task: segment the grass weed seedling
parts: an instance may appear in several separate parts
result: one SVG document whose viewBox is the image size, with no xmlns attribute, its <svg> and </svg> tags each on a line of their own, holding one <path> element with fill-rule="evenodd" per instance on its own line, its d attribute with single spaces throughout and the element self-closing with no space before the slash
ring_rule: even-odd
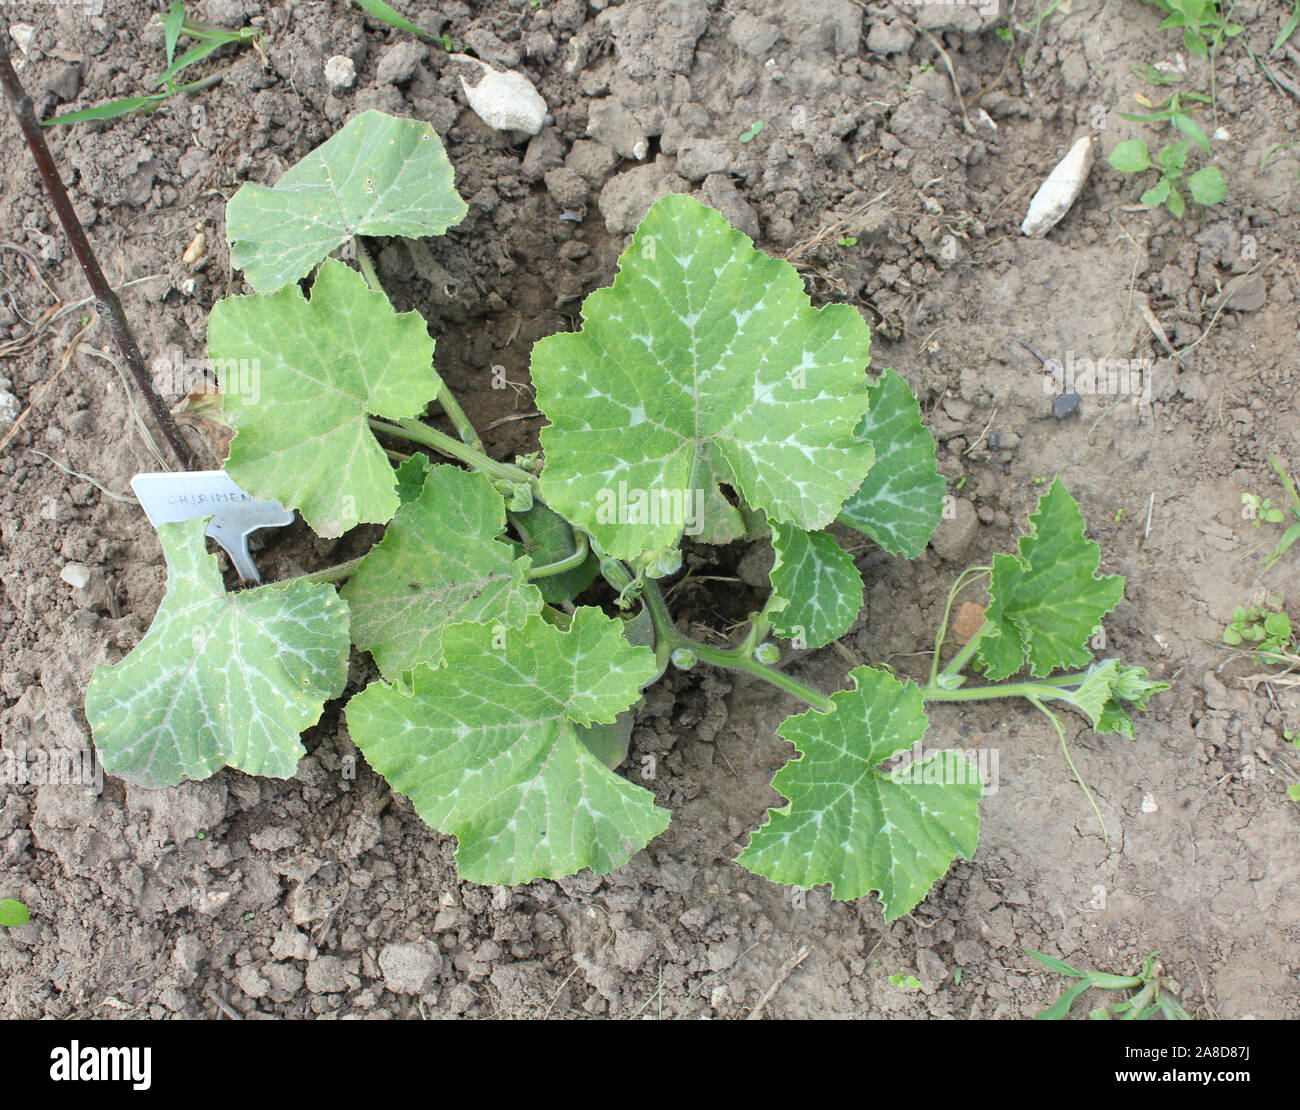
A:
<svg viewBox="0 0 1300 1110">
<path fill-rule="evenodd" d="M 795 267 L 762 253 L 718 213 L 688 196 L 668 195 L 652 205 L 622 255 L 615 282 L 585 299 L 582 327 L 537 341 L 530 370 L 542 413 L 541 457 L 522 467 L 488 457 L 468 417 L 432 367 L 434 344 L 419 314 L 394 310 L 368 260 L 365 236 L 440 236 L 466 215 L 443 146 L 429 125 L 368 110 L 282 175 L 274 187 L 246 183 L 227 205 L 232 258 L 254 292 L 219 301 L 208 320 L 209 355 L 217 367 L 255 360 L 263 369 L 258 402 L 225 407 L 236 431 L 225 467 L 247 493 L 295 508 L 321 537 L 338 537 L 362 523 L 387 525 L 383 538 L 358 560 L 228 594 L 199 519 L 157 528 L 168 566 L 168 590 L 145 637 L 122 661 L 95 669 L 84 703 L 105 771 L 155 788 L 235 767 L 255 775 L 292 776 L 304 750 L 299 737 L 345 689 L 351 646 L 369 654 L 380 674 L 345 705 L 346 728 L 368 761 L 430 826 L 456 836 L 461 877 L 489 885 L 618 868 L 669 824 L 652 791 L 615 773 L 627 754 L 633 707 L 669 667 L 720 666 L 768 682 L 804 704 L 776 730 L 798 751 L 772 779 L 785 801 L 768 811 L 736 862 L 756 874 L 803 889 L 826 883 L 840 900 L 878 892 L 888 920 L 910 911 L 954 861 L 975 852 L 984 784 L 974 763 L 946 749 L 898 766 L 927 736 L 927 704 L 1016 698 L 1049 715 L 1064 745 L 1060 708 L 1080 713 L 1099 733 L 1134 736 L 1130 714 L 1166 685 L 1115 658 L 1094 659 L 1089 644 L 1122 593 L 1122 577 L 1099 574 L 1100 551 L 1059 477 L 1043 490 L 1016 551 L 963 574 L 950 591 L 928 678 L 905 678 L 882 666 L 859 665 L 827 693 L 782 670 L 780 641 L 808 650 L 835 643 L 858 619 L 865 587 L 855 562 L 827 526 L 854 528 L 897 557 L 919 558 L 942 516 L 947 492 L 917 399 L 896 371 L 868 376 L 870 329 L 851 305 L 812 306 Z M 775 554 L 767 595 L 732 648 L 692 638 L 678 628 L 659 583 L 680 571 L 686 538 L 700 546 L 769 541 Z M 948 616 L 957 590 L 986 576 L 990 598 L 968 639 L 946 662 Z M 451 436 L 422 419 L 436 402 L 458 433 Z M 328 255 L 354 242 L 361 272 Z"/>
<path fill-rule="evenodd" d="M 1088 969 L 1075 968 L 1061 960 L 1026 948 L 1026 954 L 1050 969 L 1078 981 L 1049 1008 L 1036 1016 L 1038 1020 L 1061 1020 L 1067 1017 L 1074 999 L 1092 988 L 1111 991 L 1132 991 L 1137 992 L 1118 1002 L 1099 1006 L 1089 1011 L 1088 1018 L 1096 1020 L 1146 1020 L 1159 1016 L 1172 1020 L 1191 1020 L 1191 1016 L 1168 990 L 1170 983 L 1154 953 L 1147 957 L 1139 973 L 1131 976 L 1120 976 Z"/>
<path fill-rule="evenodd" d="M 179 83 L 178 79 L 185 70 L 203 60 L 224 46 L 250 44 L 260 51 L 261 32 L 255 28 L 227 29 L 187 18 L 182 2 L 173 0 L 166 15 L 158 17 L 163 22 L 167 67 L 153 83 L 163 91 L 113 101 L 92 107 L 62 114 L 43 121 L 44 127 L 96 120 L 108 120 L 137 112 L 148 113 L 170 98 L 181 93 L 194 93 L 219 81 L 221 73 L 186 83 Z M 177 58 L 176 50 L 182 36 L 194 40 L 194 44 Z"/>
</svg>

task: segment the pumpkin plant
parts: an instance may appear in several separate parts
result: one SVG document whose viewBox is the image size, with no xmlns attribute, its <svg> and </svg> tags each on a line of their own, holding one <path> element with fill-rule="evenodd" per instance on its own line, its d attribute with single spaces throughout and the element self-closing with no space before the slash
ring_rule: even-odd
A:
<svg viewBox="0 0 1300 1110">
<path fill-rule="evenodd" d="M 581 330 L 541 339 L 531 357 L 543 428 L 540 455 L 508 462 L 492 458 L 432 365 L 434 344 L 420 315 L 393 310 L 359 237 L 440 235 L 466 214 L 442 143 L 427 124 L 362 113 L 269 187 L 247 183 L 227 206 L 232 257 L 254 292 L 218 302 L 209 318 L 209 355 L 217 367 L 254 359 L 262 370 L 258 403 L 224 406 L 236 431 L 225 468 L 247 493 L 294 508 L 321 537 L 337 537 L 361 523 L 386 524 L 386 534 L 362 558 L 293 579 L 227 592 L 200 519 L 157 528 L 168 566 L 168 590 L 149 632 L 127 657 L 94 673 L 85 707 L 106 772 L 154 787 L 211 775 L 228 765 L 256 775 L 291 776 L 304 750 L 299 736 L 345 688 L 351 647 L 370 653 L 380 675 L 346 702 L 346 727 L 360 751 L 430 826 L 457 837 L 461 876 L 489 885 L 617 868 L 669 825 L 652 792 L 620 776 L 636 704 L 668 667 L 721 666 L 770 682 L 805 705 L 777 730 L 797 751 L 773 779 L 785 803 L 768 811 L 736 862 L 775 881 L 853 899 L 877 890 L 887 919 L 912 909 L 956 858 L 975 852 L 982 781 L 966 758 L 948 750 L 903 770 L 885 766 L 926 734 L 926 703 L 1020 697 L 1061 723 L 1053 707 L 1073 707 L 1100 732 L 1134 734 L 1128 714 L 1165 686 L 1115 659 L 1093 660 L 1088 641 L 1122 595 L 1122 578 L 1098 574 L 1099 550 L 1060 480 L 1042 497 L 1017 550 L 960 577 L 948 597 L 983 573 L 990 581 L 984 625 L 945 665 L 947 609 L 923 684 L 874 665 L 852 669 L 845 689 L 826 694 L 781 669 L 779 640 L 814 649 L 844 636 L 862 609 L 863 579 L 828 525 L 856 528 L 895 556 L 920 557 L 943 513 L 946 490 L 917 400 L 897 372 L 868 376 L 870 329 L 850 305 L 811 305 L 799 276 L 690 196 L 670 195 L 653 204 L 622 256 L 616 281 L 586 298 Z M 685 542 L 772 542 L 771 589 L 737 646 L 719 649 L 677 629 L 660 584 L 680 569 Z M 435 402 L 452 421 L 454 437 L 423 420 Z M 359 270 L 328 255 L 354 241 Z"/>
</svg>

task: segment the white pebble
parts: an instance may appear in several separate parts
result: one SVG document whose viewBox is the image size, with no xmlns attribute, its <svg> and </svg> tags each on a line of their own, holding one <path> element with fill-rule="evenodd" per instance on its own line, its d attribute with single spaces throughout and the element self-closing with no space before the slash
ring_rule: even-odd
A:
<svg viewBox="0 0 1300 1110">
<path fill-rule="evenodd" d="M 355 84 L 356 76 L 356 69 L 353 60 L 349 57 L 341 55 L 336 55 L 329 58 L 324 65 L 324 74 L 327 84 L 333 92 L 351 88 Z"/>
<path fill-rule="evenodd" d="M 77 563 L 68 563 L 62 568 L 60 576 L 63 581 L 77 590 L 83 589 L 89 584 L 92 573 L 91 569 L 83 564 Z"/>
<path fill-rule="evenodd" d="M 1158 811 L 1159 807 L 1153 794 L 1148 792 L 1144 794 L 1140 808 L 1143 813 L 1154 813 Z"/>
<path fill-rule="evenodd" d="M 1065 216 L 1081 192 L 1087 180 L 1093 159 L 1092 138 L 1085 135 L 1076 141 L 1034 195 L 1021 228 L 1022 234 L 1032 237 L 1042 237 Z"/>
<path fill-rule="evenodd" d="M 15 23 L 10 28 L 10 35 L 23 54 L 27 55 L 35 35 L 36 27 L 25 23 Z"/>
<path fill-rule="evenodd" d="M 16 422 L 21 412 L 22 407 L 18 398 L 12 393 L 0 388 L 0 428 L 6 428 Z"/>
<path fill-rule="evenodd" d="M 516 72 L 501 72 L 483 64 L 483 75 L 478 84 L 472 86 L 461 76 L 461 83 L 470 106 L 487 125 L 495 130 L 520 132 L 530 135 L 539 134 L 547 114 L 546 103 L 526 76 Z"/>
</svg>

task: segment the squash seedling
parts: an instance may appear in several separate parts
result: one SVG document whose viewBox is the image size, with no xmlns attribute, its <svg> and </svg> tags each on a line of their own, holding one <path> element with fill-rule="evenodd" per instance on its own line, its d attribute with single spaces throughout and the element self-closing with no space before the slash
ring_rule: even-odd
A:
<svg viewBox="0 0 1300 1110">
<path fill-rule="evenodd" d="M 544 415 L 540 456 L 510 464 L 488 456 L 466 415 L 432 366 L 434 344 L 419 314 L 395 312 L 370 265 L 362 236 L 439 236 L 466 215 L 443 146 L 429 125 L 366 111 L 268 187 L 247 183 L 227 206 L 232 258 L 255 292 L 218 302 L 209 318 L 209 355 L 218 368 L 254 360 L 263 368 L 258 403 L 225 405 L 236 431 L 225 466 L 243 490 L 297 510 L 321 537 L 337 537 L 363 522 L 388 525 L 384 537 L 359 560 L 229 594 L 203 542 L 204 520 L 159 525 L 169 586 L 149 633 L 123 661 L 95 669 L 85 707 L 106 772 L 154 787 L 213 774 L 225 765 L 275 777 L 292 775 L 304 750 L 299 736 L 345 688 L 350 643 L 372 656 L 380 675 L 346 703 L 346 727 L 360 751 L 430 826 L 456 836 L 461 877 L 490 885 L 618 868 L 669 824 L 651 791 L 620 776 L 635 704 L 668 667 L 720 666 L 770 683 L 806 706 L 777 729 L 798 750 L 772 780 L 785 801 L 769 811 L 736 862 L 762 877 L 852 900 L 877 890 L 889 920 L 913 908 L 956 857 L 974 854 L 983 784 L 973 764 L 949 750 L 899 770 L 884 766 L 926 735 L 926 704 L 1020 697 L 1047 714 L 1065 739 L 1057 708 L 1073 708 L 1102 733 L 1134 734 L 1129 714 L 1166 686 L 1114 658 L 1094 660 L 1088 642 L 1123 593 L 1121 577 L 1097 574 L 1100 552 L 1060 479 L 1044 491 L 1016 552 L 963 574 L 949 595 L 929 677 L 919 683 L 879 666 L 857 666 L 838 692 L 825 693 L 780 668 L 780 640 L 815 649 L 843 637 L 861 612 L 864 584 L 853 558 L 826 529 L 835 522 L 862 532 L 895 556 L 920 557 L 943 513 L 946 489 L 916 397 L 895 371 L 868 377 L 870 330 L 851 305 L 812 306 L 795 268 L 760 251 L 718 213 L 687 196 L 669 195 L 652 205 L 622 256 L 616 280 L 585 299 L 582 330 L 545 337 L 532 350 L 532 377 Z M 680 569 L 685 538 L 706 546 L 769 539 L 775 552 L 768 596 L 735 647 L 700 642 L 678 629 L 659 584 Z M 953 596 L 982 575 L 990 582 L 983 624 L 946 664 L 941 658 Z M 453 437 L 421 419 L 436 400 L 458 433 Z M 381 441 L 402 441 L 414 453 L 395 469 Z M 361 272 L 327 255 L 354 241 Z M 587 589 L 599 576 L 617 599 L 601 607 Z"/>
</svg>

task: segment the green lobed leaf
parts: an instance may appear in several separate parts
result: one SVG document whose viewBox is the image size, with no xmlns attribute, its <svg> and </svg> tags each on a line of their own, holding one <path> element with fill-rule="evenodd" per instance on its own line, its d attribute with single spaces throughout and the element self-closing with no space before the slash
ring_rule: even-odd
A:
<svg viewBox="0 0 1300 1110">
<path fill-rule="evenodd" d="M 942 516 L 947 484 L 938 472 L 934 436 L 923 422 L 920 406 L 903 376 L 889 368 L 870 387 L 870 407 L 855 435 L 872 443 L 875 460 L 862 485 L 844 504 L 838 520 L 863 532 L 893 554 L 915 559 L 923 552 Z"/>
<path fill-rule="evenodd" d="M 426 479 L 432 467 L 429 457 L 418 452 L 413 454 L 396 467 L 395 473 L 397 493 L 401 505 L 418 499 L 423 491 Z"/>
<path fill-rule="evenodd" d="M 118 664 L 96 666 L 87 690 L 85 709 L 105 772 L 151 788 L 210 776 L 226 764 L 252 774 L 291 777 L 304 750 L 298 735 L 319 720 L 325 701 L 343 692 L 349 655 L 348 608 L 330 585 L 293 581 L 226 594 L 216 560 L 205 552 L 207 517 L 157 527 L 168 568 L 168 590 L 146 635 Z"/>
<path fill-rule="evenodd" d="M 396 313 L 383 294 L 369 290 L 360 274 L 332 259 L 321 266 L 308 301 L 295 285 L 273 294 L 229 297 L 215 304 L 209 320 L 208 350 L 220 376 L 224 360 L 243 360 L 254 368 L 260 394 L 257 404 L 246 404 L 247 397 L 227 397 L 223 412 L 237 430 L 226 466 L 233 479 L 250 493 L 298 510 L 320 536 L 337 537 L 360 522 L 387 523 L 400 504 L 394 471 L 369 426 L 369 415 L 398 419 L 420 416 L 441 385 L 432 368 L 433 343 L 418 312 Z"/>
<path fill-rule="evenodd" d="M 1087 641 L 1122 597 L 1124 578 L 1117 575 L 1096 576 L 1100 558 L 1099 544 L 1085 538 L 1085 525 L 1078 506 L 1057 477 L 1030 518 L 1030 532 L 1019 539 L 1019 556 L 994 555 L 989 604 L 977 653 L 989 679 L 1005 679 L 1021 669 L 1027 656 L 1032 676 L 1042 677 L 1059 668 L 1085 666 L 1092 660 Z"/>
<path fill-rule="evenodd" d="M 655 806 L 652 793 L 615 775 L 578 737 L 578 727 L 610 723 L 639 699 L 641 686 L 658 672 L 653 650 L 628 644 L 620 623 L 591 607 L 581 607 L 565 632 L 538 616 L 501 636 L 479 625 L 456 625 L 443 634 L 444 663 L 436 669 L 422 665 L 414 671 L 411 690 L 374 683 L 351 700 L 345 713 L 351 736 L 373 767 L 410 800 L 427 824 L 458 837 L 457 859 L 461 877 L 481 884 L 516 883 L 571 874 L 588 866 L 600 874 L 617 868 L 668 826 L 668 812 Z"/>
<path fill-rule="evenodd" d="M 355 235 L 420 237 L 439 235 L 462 220 L 468 209 L 455 189 L 453 171 L 441 141 L 428 122 L 392 117 L 374 109 L 359 114 L 337 133 L 284 173 L 273 188 L 255 183 L 245 183 L 227 205 L 227 228 L 233 266 L 244 271 L 247 280 L 258 292 L 272 292 L 307 275 L 318 262 Z"/>
<path fill-rule="evenodd" d="M 733 536 L 741 526 L 739 514 L 721 512 L 715 487 L 722 482 L 771 519 L 814 530 L 827 525 L 865 476 L 873 458 L 870 444 L 851 435 L 869 405 L 864 369 L 869 359 L 870 331 L 856 310 L 843 304 L 813 310 L 795 268 L 760 252 L 716 212 L 685 195 L 668 195 L 653 205 L 624 254 L 614 286 L 594 292 L 583 305 L 584 329 L 546 337 L 533 347 L 532 372 L 540 406 L 551 422 L 540 434 L 546 462 L 541 481 L 546 502 L 596 538 L 611 556 L 639 561 L 705 529 Z"/>
<path fill-rule="evenodd" d="M 832 537 L 822 532 L 808 532 L 793 525 L 775 523 L 772 527 L 772 540 L 776 558 L 770 575 L 772 588 L 778 599 L 771 607 L 771 626 L 781 637 L 801 639 L 808 648 L 823 647 L 844 635 L 858 615 L 863 602 L 863 582 L 852 557 L 840 547 Z"/>
<path fill-rule="evenodd" d="M 899 773 L 879 769 L 882 763 L 921 740 L 928 725 L 919 688 L 874 668 L 860 667 L 853 671 L 854 688 L 831 695 L 832 709 L 828 714 L 814 709 L 785 720 L 777 732 L 800 752 L 774 776 L 773 785 L 788 801 L 784 806 L 772 809 L 737 860 L 748 869 L 777 882 L 807 887 L 829 882 L 834 898 L 853 899 L 878 890 L 887 922 L 915 907 L 958 855 L 971 859 L 978 841 L 978 806 L 983 790 L 977 770 L 956 752 L 944 751 Z"/>
<path fill-rule="evenodd" d="M 441 660 L 444 630 L 457 623 L 475 622 L 507 629 L 517 627 L 543 606 L 540 592 L 528 582 L 529 559 L 516 557 L 509 546 L 497 540 L 507 524 L 503 499 L 487 477 L 446 465 L 432 467 L 419 498 L 402 505 L 381 540 L 366 556 L 341 593 L 350 606 L 352 642 L 371 653 L 385 678 L 396 683 L 421 663 L 435 665 Z"/>
</svg>

